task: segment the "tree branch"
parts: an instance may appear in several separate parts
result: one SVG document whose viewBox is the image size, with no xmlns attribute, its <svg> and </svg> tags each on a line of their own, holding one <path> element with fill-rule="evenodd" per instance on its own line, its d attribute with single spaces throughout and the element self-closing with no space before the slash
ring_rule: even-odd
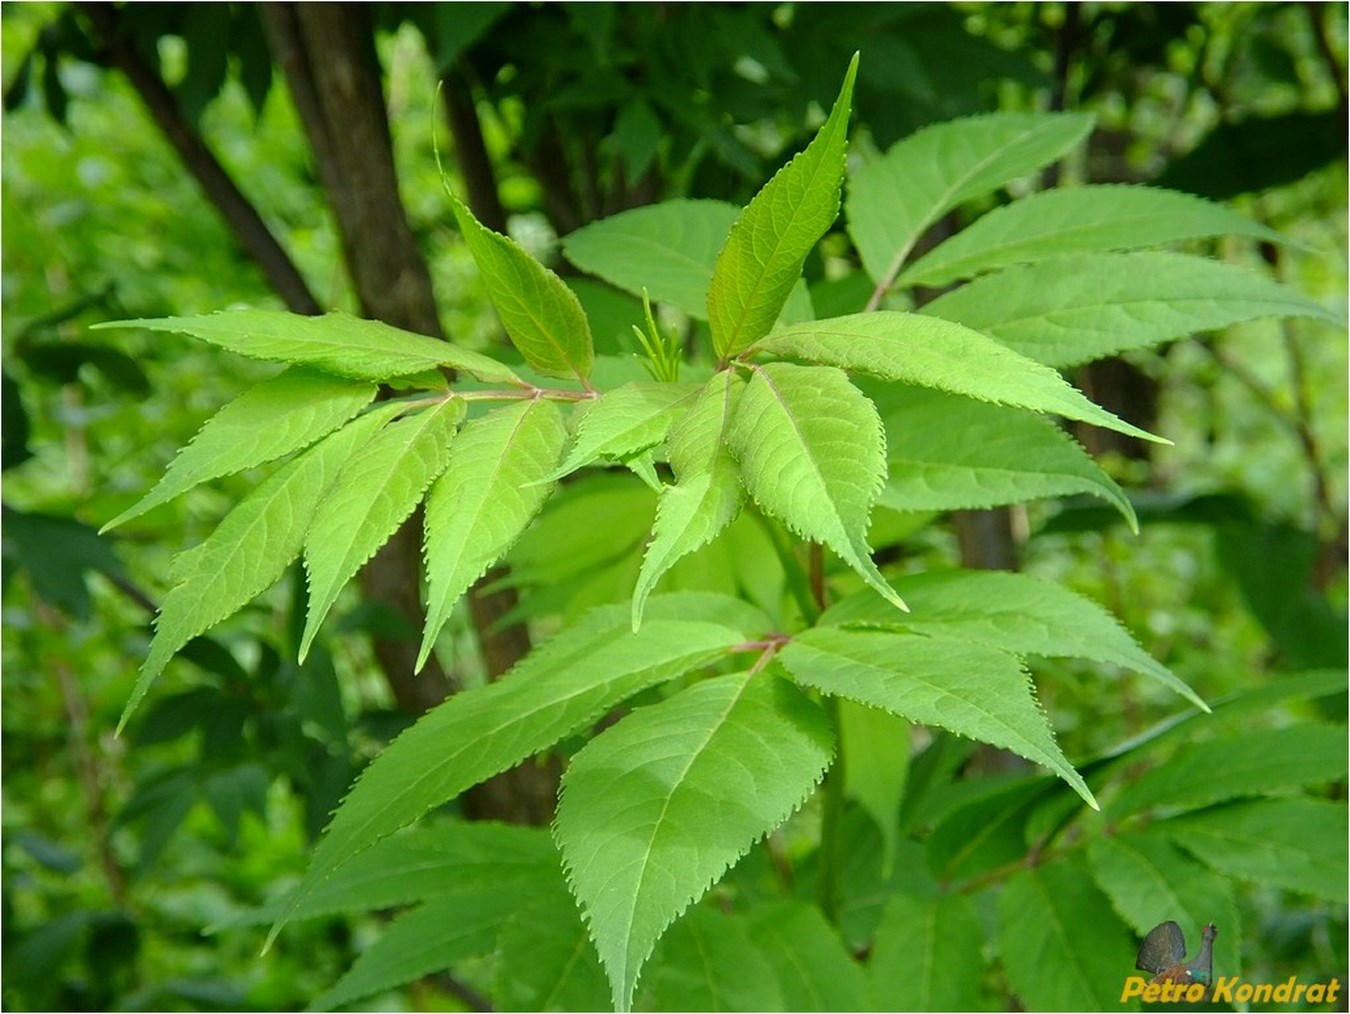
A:
<svg viewBox="0 0 1350 1014">
<path fill-rule="evenodd" d="M 96 31 L 110 61 L 123 72 L 140 97 L 151 116 L 250 257 L 261 268 L 269 284 L 292 311 L 316 315 L 320 310 L 302 275 L 258 213 L 185 118 L 169 88 L 155 70 L 149 66 L 122 32 L 119 10 L 110 4 L 84 2 L 78 5 Z"/>
</svg>

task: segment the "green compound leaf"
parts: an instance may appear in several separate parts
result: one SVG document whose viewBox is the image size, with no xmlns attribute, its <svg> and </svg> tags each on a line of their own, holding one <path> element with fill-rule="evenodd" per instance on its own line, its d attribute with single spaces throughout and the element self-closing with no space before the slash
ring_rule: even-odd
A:
<svg viewBox="0 0 1350 1014">
<path fill-rule="evenodd" d="M 998 943 L 1010 985 L 1025 1010 L 1119 1010 L 1124 968 L 1138 943 L 1078 861 L 1064 860 L 1025 869 L 1007 880 L 998 899 Z"/>
<path fill-rule="evenodd" d="M 276 471 L 227 515 L 209 538 L 175 559 L 171 574 L 176 583 L 163 600 L 157 620 L 155 638 L 118 725 L 119 733 L 151 684 L 175 653 L 192 639 L 229 616 L 273 584 L 298 555 L 317 506 L 350 458 L 403 408 L 392 403 L 376 409 L 350 423 Z"/>
<path fill-rule="evenodd" d="M 1343 803 L 1303 797 L 1291 797 L 1236 803 L 1186 814 L 1155 825 L 1203 863 L 1222 874 L 1273 887 L 1281 887 L 1342 903 L 1347 900 L 1347 812 Z"/>
<path fill-rule="evenodd" d="M 652 707 L 640 709 L 590 742 L 573 758 L 563 782 L 555 829 L 572 889 L 581 903 L 611 983 L 616 1011 L 629 1010 L 639 973 L 664 930 L 762 836 L 797 810 L 823 775 L 834 750 L 825 714 L 795 687 L 773 676 L 744 673 L 705 680 Z"/>
<path fill-rule="evenodd" d="M 742 209 L 723 201 L 678 199 L 638 208 L 594 222 L 568 235 L 563 241 L 564 254 L 575 266 L 637 296 L 646 288 L 653 303 L 667 303 L 698 319 L 706 319 L 708 289 L 717 256 Z"/>
<path fill-rule="evenodd" d="M 1003 504 L 1086 493 L 1106 500 L 1122 514 L 1133 532 L 1138 530 L 1133 504 L 1115 482 L 1068 433 L 1052 421 L 1033 413 L 988 404 L 934 390 L 911 387 L 894 387 L 886 396 L 881 411 L 887 435 L 889 477 L 878 503 L 897 511 L 937 511 L 986 508 Z"/>
<path fill-rule="evenodd" d="M 1030 358 L 1052 367 L 1067 367 L 1250 320 L 1273 316 L 1311 317 L 1339 325 L 1339 317 L 1298 292 L 1255 273 L 1226 263 L 1167 252 L 1144 252 L 1091 254 L 1016 267 L 974 280 L 926 305 L 923 312 L 974 328 Z"/>
<path fill-rule="evenodd" d="M 435 896 L 455 894 L 474 884 L 486 890 L 515 891 L 522 887 L 534 888 L 551 874 L 565 897 L 566 892 L 554 845 L 545 830 L 491 822 L 458 820 L 413 829 L 384 839 L 342 865 L 331 878 L 314 891 L 289 915 L 293 921 L 414 904 Z M 286 908 L 288 900 L 285 896 L 226 925 L 233 926 L 273 922 Z"/>
<path fill-rule="evenodd" d="M 1029 679 L 1017 657 L 981 644 L 949 637 L 818 627 L 799 634 L 777 655 L 783 666 L 802 684 L 898 714 L 918 723 L 941 727 L 958 734 L 1010 750 L 1055 772 L 1094 808 L 1098 807 L 1088 787 L 1058 749 Z"/>
<path fill-rule="evenodd" d="M 870 1002 L 866 978 L 861 967 L 849 953 L 835 928 L 830 925 L 817 907 L 795 899 L 758 903 L 750 917 L 749 932 L 752 940 L 772 966 L 791 1009 L 809 1011 L 859 1011 L 875 1009 Z"/>
<path fill-rule="evenodd" d="M 709 905 L 696 906 L 672 925 L 655 949 L 643 977 L 643 985 L 638 1001 L 642 1010 L 681 1011 L 783 1011 L 791 1009 L 775 973 L 776 969 L 749 935 L 744 917 L 721 912 Z"/>
<path fill-rule="evenodd" d="M 986 936 L 971 899 L 961 894 L 949 894 L 926 898 L 896 892 L 886 904 L 875 937 L 869 963 L 872 991 L 878 1009 L 924 1011 L 978 1009 L 981 1000 L 982 950 Z"/>
<path fill-rule="evenodd" d="M 532 368 L 550 376 L 575 378 L 586 385 L 595 360 L 589 322 L 575 294 L 555 274 L 524 251 L 516 242 L 484 227 L 460 201 L 451 195 L 452 207 L 462 233 L 481 274 L 483 283 L 513 344 Z"/>
<path fill-rule="evenodd" d="M 429 485 L 448 465 L 450 444 L 465 410 L 462 399 L 447 399 L 427 410 L 388 426 L 350 459 L 332 492 L 316 513 L 305 541 L 305 563 L 309 578 L 309 608 L 298 654 L 302 662 L 316 633 L 345 583 L 365 564 L 412 512 Z"/>
<path fill-rule="evenodd" d="M 648 620 L 639 634 L 631 632 L 628 605 L 599 608 L 534 652 L 498 681 L 460 692 L 419 719 L 364 770 L 317 847 L 310 867 L 268 940 L 338 868 L 356 854 L 480 782 L 511 767 L 582 728 L 631 695 L 713 661 L 728 648 L 768 629 L 768 620 L 746 603 L 724 596 L 692 593 L 662 596 L 649 602 Z"/>
<path fill-rule="evenodd" d="M 575 442 L 561 465 L 547 476 L 548 481 L 557 480 L 603 457 L 620 459 L 637 454 L 661 443 L 683 403 L 697 393 L 698 385 L 688 383 L 667 383 L 648 381 L 633 381 L 605 393 L 584 407 Z"/>
<path fill-rule="evenodd" d="M 532 911 L 542 900 L 551 897 L 561 880 L 557 866 L 540 868 L 533 881 L 508 885 L 466 881 L 453 893 L 432 897 L 419 907 L 405 913 L 386 926 L 377 940 L 361 953 L 340 981 L 313 1002 L 309 1010 L 331 1010 L 444 970 L 465 959 L 490 954 L 495 948 L 499 933 L 512 917 Z"/>
<path fill-rule="evenodd" d="M 511 917 L 501 929 L 494 954 L 493 1004 L 497 1011 L 601 1011 L 609 1001 L 609 985 L 574 898 L 569 894 L 559 868 L 557 872 L 558 889 L 540 898 L 539 903 Z M 557 854 L 550 841 L 555 863 Z"/>
<path fill-rule="evenodd" d="M 164 475 L 151 492 L 100 529 L 101 533 L 168 501 L 203 482 L 263 464 L 307 446 L 341 426 L 375 398 L 377 385 L 343 380 L 295 367 L 250 389 L 216 413 L 169 465 Z"/>
<path fill-rule="evenodd" d="M 841 626 L 901 627 L 918 633 L 977 641 L 1009 653 L 1054 658 L 1080 658 L 1128 669 L 1147 677 L 1182 696 L 1207 713 L 1210 707 L 1187 685 L 1142 649 L 1118 620 L 1098 604 L 1058 584 L 1021 573 L 957 569 L 913 575 L 896 582 L 915 608 L 910 616 L 898 616 L 887 604 L 866 592 L 847 598 L 822 614 L 820 623 Z"/>
<path fill-rule="evenodd" d="M 660 490 L 652 539 L 647 549 L 632 599 L 633 630 L 639 628 L 645 601 L 661 577 L 682 558 L 714 540 L 738 514 L 744 497 L 736 463 L 725 442 L 744 382 L 730 370 L 719 372 L 706 384 L 692 408 L 672 426 L 667 449 L 677 483 Z"/>
<path fill-rule="evenodd" d="M 1087 855 L 1095 881 L 1110 898 L 1115 909 L 1140 938 L 1167 918 L 1179 922 L 1194 945 L 1201 928 L 1210 921 L 1223 928 L 1214 945 L 1215 968 L 1232 971 L 1239 968 L 1242 935 L 1234 894 L 1234 883 L 1200 864 L 1168 840 L 1156 826 L 1141 832 L 1096 837 L 1088 844 Z"/>
<path fill-rule="evenodd" d="M 782 362 L 757 366 L 732 419 L 729 443 L 740 464 L 741 482 L 764 510 L 781 519 L 801 536 L 829 546 L 883 596 L 900 609 L 906 608 L 872 561 L 865 537 L 872 505 L 881 487 L 885 471 L 884 437 L 874 404 L 851 385 L 842 371 L 828 367 L 802 367 Z"/>
<path fill-rule="evenodd" d="M 1032 172 L 1064 155 L 1089 133 L 1094 119 L 1088 114 L 1041 113 L 1000 113 L 951 121 L 926 128 L 897 143 L 882 158 L 863 166 L 851 177 L 845 207 L 851 237 L 873 282 L 889 289 L 922 231 L 952 208 Z"/>
<path fill-rule="evenodd" d="M 988 402 L 1052 413 L 1159 443 L 1171 443 L 1125 422 L 1088 400 L 1054 370 L 1005 347 L 1000 342 L 959 323 L 918 314 L 882 310 L 789 326 L 759 343 L 758 350 L 868 373 L 890 380 L 932 388 Z"/>
<path fill-rule="evenodd" d="M 995 269 L 1072 254 L 1141 249 L 1191 239 L 1237 234 L 1271 242 L 1285 242 L 1279 234 L 1219 204 L 1189 194 L 1136 185 L 1103 184 L 1042 191 L 989 213 L 912 264 L 900 275 L 900 284 L 936 287 Z"/>
<path fill-rule="evenodd" d="M 1302 723 L 1288 728 L 1257 730 L 1183 746 L 1175 755 L 1132 782 L 1108 805 L 1108 814 L 1124 816 L 1158 806 L 1196 808 L 1237 797 L 1252 796 L 1299 787 L 1326 784 L 1345 778 L 1348 770 L 1343 727 Z"/>
<path fill-rule="evenodd" d="M 428 582 L 426 626 L 416 666 L 420 671 L 458 598 L 511 547 L 549 497 L 552 487 L 538 481 L 557 463 L 567 430 L 558 407 L 546 400 L 534 400 L 498 409 L 465 425 L 451 447 L 448 467 L 433 485 L 426 504 L 424 549 Z"/>
<path fill-rule="evenodd" d="M 234 310 L 199 316 L 133 320 L 97 324 L 94 328 L 131 327 L 185 333 L 250 358 L 313 366 L 326 372 L 357 379 L 381 381 L 447 366 L 462 369 L 489 382 L 520 382 L 510 370 L 488 357 L 441 340 L 395 328 L 382 322 L 362 319 L 336 310 L 322 316 L 305 316 L 278 311 Z"/>
<path fill-rule="evenodd" d="M 708 294 L 708 316 L 715 350 L 720 358 L 736 353 L 770 331 L 798 280 L 806 257 L 837 216 L 844 172 L 850 105 L 858 58 L 855 54 L 828 120 L 812 142 L 765 185 L 737 220 L 717 261 Z"/>
</svg>

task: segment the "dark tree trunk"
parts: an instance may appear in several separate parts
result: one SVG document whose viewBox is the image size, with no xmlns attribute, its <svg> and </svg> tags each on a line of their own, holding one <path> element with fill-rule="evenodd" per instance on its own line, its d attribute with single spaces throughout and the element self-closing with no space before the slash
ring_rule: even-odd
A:
<svg viewBox="0 0 1350 1014">
<path fill-rule="evenodd" d="M 316 169 L 336 214 L 347 264 L 363 310 L 371 316 L 408 330 L 443 338 L 428 268 L 415 242 L 399 197 L 380 74 L 367 10 L 362 4 L 267 4 L 262 7 L 263 22 L 275 57 L 282 67 L 315 156 Z M 360 581 L 367 598 L 392 606 L 418 630 L 425 621 L 420 599 L 420 526 L 415 515 L 362 571 Z M 465 809 L 476 816 L 542 824 L 551 818 L 557 788 L 558 766 L 529 764 L 503 775 L 468 795 Z M 419 677 L 413 672 L 418 644 L 409 640 L 376 638 L 375 651 L 400 703 L 416 713 L 440 701 L 451 688 L 433 658 Z M 530 651 L 528 633 L 519 624 L 496 631 L 488 629 L 487 620 L 504 615 L 516 602 L 511 591 L 487 594 L 475 588 L 471 603 L 490 675 L 495 678 Z"/>
</svg>

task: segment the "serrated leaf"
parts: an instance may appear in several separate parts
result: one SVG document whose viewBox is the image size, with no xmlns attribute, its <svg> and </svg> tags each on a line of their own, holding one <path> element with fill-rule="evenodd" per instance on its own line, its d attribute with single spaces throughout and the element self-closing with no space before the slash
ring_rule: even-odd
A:
<svg viewBox="0 0 1350 1014">
<path fill-rule="evenodd" d="M 675 199 L 626 211 L 589 224 L 563 238 L 563 250 L 568 259 L 578 267 L 637 297 L 646 292 L 654 303 L 666 303 L 701 321 L 708 318 L 708 291 L 719 252 L 742 209 L 726 201 Z M 802 279 L 792 289 L 780 318 L 786 321 L 812 319 L 811 298 Z"/>
<path fill-rule="evenodd" d="M 1087 856 L 1095 880 L 1110 898 L 1114 908 L 1141 938 L 1165 919 L 1176 920 L 1184 929 L 1192 946 L 1196 948 L 1202 927 L 1211 921 L 1222 929 L 1214 945 L 1215 967 L 1233 972 L 1239 968 L 1242 935 L 1232 882 L 1199 864 L 1154 830 L 1139 833 L 1095 837 L 1088 845 Z"/>
<path fill-rule="evenodd" d="M 487 890 L 536 889 L 541 881 L 551 875 L 566 898 L 556 851 L 546 831 L 488 821 L 451 821 L 428 827 L 414 828 L 384 839 L 349 860 L 290 913 L 292 921 L 414 904 L 433 896 L 461 891 L 468 885 Z M 273 922 L 286 907 L 289 901 L 285 896 L 226 925 L 233 926 Z"/>
<path fill-rule="evenodd" d="M 834 748 L 825 714 L 797 689 L 773 676 L 744 673 L 705 680 L 654 706 L 638 710 L 588 743 L 573 759 L 564 777 L 555 829 L 571 888 L 581 903 L 610 981 L 616 1010 L 629 1010 L 639 973 L 664 930 L 761 837 L 797 810 L 824 774 Z"/>
<path fill-rule="evenodd" d="M 873 403 L 852 386 L 843 372 L 829 367 L 802 367 L 782 362 L 757 366 L 735 412 L 728 443 L 739 462 L 742 485 L 765 511 L 781 519 L 800 536 L 827 544 L 869 584 L 901 610 L 906 607 L 872 561 L 865 537 L 872 505 L 880 489 L 885 470 L 883 433 Z"/>
<path fill-rule="evenodd" d="M 1087 399 L 1054 370 L 1008 348 L 992 338 L 959 323 L 925 315 L 882 310 L 789 326 L 759 343 L 759 350 L 875 375 L 888 380 L 932 388 L 988 402 L 1052 413 L 1159 443 L 1171 443 L 1123 421 Z"/>
<path fill-rule="evenodd" d="M 1067 367 L 1246 321 L 1273 316 L 1310 317 L 1338 324 L 1337 316 L 1296 291 L 1253 272 L 1226 263 L 1167 252 L 1145 251 L 1132 253 L 1084 255 L 1016 267 L 975 280 L 925 305 L 923 312 L 976 329 L 1028 357 L 1051 367 Z"/>
<path fill-rule="evenodd" d="M 769 961 L 748 935 L 742 918 L 699 905 L 674 924 L 656 948 L 643 985 L 641 1004 L 643 1010 L 692 1011 L 771 1011 L 790 1010 Z"/>
<path fill-rule="evenodd" d="M 819 627 L 803 631 L 779 652 L 778 659 L 799 683 L 903 716 L 915 722 L 944 728 L 969 738 L 1006 748 L 1055 772 L 1096 809 L 1096 803 L 1086 784 L 1062 754 L 1034 695 L 1031 683 L 1018 658 L 990 647 L 948 637 Z"/>
<path fill-rule="evenodd" d="M 1086 493 L 1104 499 L 1122 513 L 1133 531 L 1138 531 L 1134 508 L 1127 496 L 1078 443 L 1057 424 L 1038 415 L 926 388 L 896 387 L 881 410 L 887 436 L 889 477 L 878 502 L 899 511 L 936 511 L 985 508 L 1035 499 Z"/>
<path fill-rule="evenodd" d="M 320 316 L 306 316 L 278 311 L 234 310 L 199 316 L 133 320 L 99 323 L 94 328 L 129 327 L 184 333 L 251 358 L 313 366 L 330 373 L 351 378 L 380 381 L 446 366 L 462 369 L 490 382 L 520 382 L 512 372 L 496 361 L 450 343 L 337 311 Z"/>
<path fill-rule="evenodd" d="M 1270 887 L 1281 887 L 1344 903 L 1347 898 L 1347 811 L 1344 803 L 1297 797 L 1237 803 L 1182 815 L 1155 825 L 1204 863 L 1219 872 Z"/>
<path fill-rule="evenodd" d="M 593 343 L 588 320 L 576 296 L 556 274 L 537 261 L 511 239 L 490 230 L 477 221 L 469 209 L 451 195 L 452 208 L 464 238 L 479 269 L 483 283 L 513 344 L 532 368 L 550 376 L 575 378 L 586 386 L 594 361 Z"/>
<path fill-rule="evenodd" d="M 1089 114 L 1045 113 L 998 113 L 952 121 L 926 128 L 897 143 L 882 158 L 863 166 L 851 177 L 845 207 L 849 231 L 869 276 L 878 285 L 890 286 L 922 232 L 951 208 L 1037 170 L 1065 154 L 1091 130 L 1093 119 Z"/>
<path fill-rule="evenodd" d="M 172 572 L 176 584 L 164 598 L 157 618 L 155 638 L 118 725 L 119 732 L 169 659 L 190 641 L 230 615 L 273 584 L 297 556 L 318 505 L 349 459 L 403 408 L 392 404 L 382 406 L 351 422 L 275 472 L 226 516 L 209 538 L 174 561 Z"/>
<path fill-rule="evenodd" d="M 578 427 L 577 437 L 561 465 L 547 476 L 548 481 L 557 480 L 601 457 L 623 458 L 651 448 L 661 442 L 683 403 L 698 391 L 694 384 L 634 381 L 607 392 L 586 406 Z"/>
<path fill-rule="evenodd" d="M 1321 785 L 1344 779 L 1347 773 L 1345 730 L 1341 727 L 1304 723 L 1286 728 L 1261 730 L 1185 745 L 1175 755 L 1127 785 L 1108 807 L 1108 813 L 1123 816 L 1157 806 L 1196 808 L 1237 797 L 1252 796 L 1303 786 Z"/>
<path fill-rule="evenodd" d="M 455 604 L 465 591 L 511 548 L 552 492 L 551 487 L 538 481 L 556 463 L 566 436 L 566 426 L 558 409 L 551 401 L 535 400 L 497 409 L 465 425 L 451 447 L 449 465 L 431 488 L 426 505 L 424 551 L 428 581 L 426 624 L 416 669 L 421 670 Z"/>
<path fill-rule="evenodd" d="M 363 566 L 412 512 L 430 484 L 448 465 L 450 445 L 465 409 L 462 399 L 448 399 L 418 414 L 390 425 L 353 456 L 341 474 L 330 497 L 319 507 L 306 537 L 304 558 L 309 580 L 309 608 L 298 654 L 302 662 L 321 624 L 345 583 Z"/>
<path fill-rule="evenodd" d="M 1009 983 L 1025 1010 L 1114 1010 L 1120 1007 L 1120 992 L 1125 964 L 1137 945 L 1106 899 L 1078 862 L 1066 860 L 1025 869 L 1008 879 L 998 897 L 999 946 Z"/>
<path fill-rule="evenodd" d="M 443 970 L 464 959 L 492 952 L 501 928 L 515 915 L 530 911 L 558 880 L 557 870 L 544 868 L 534 881 L 508 886 L 465 882 L 458 891 L 434 897 L 388 924 L 374 944 L 363 951 L 343 977 L 309 1006 L 311 1010 L 330 1010 Z"/>
<path fill-rule="evenodd" d="M 341 426 L 370 402 L 377 392 L 377 385 L 342 380 L 295 367 L 246 391 L 215 414 L 173 460 L 156 486 L 142 499 L 102 527 L 101 533 L 168 501 L 203 482 L 269 462 L 310 444 Z"/>
<path fill-rule="evenodd" d="M 563 239 L 563 252 L 575 266 L 637 296 L 646 288 L 653 303 L 668 303 L 699 319 L 706 319 L 708 288 L 717 256 L 741 209 L 724 201 L 677 199 L 626 211 L 586 225 Z"/>
<path fill-rule="evenodd" d="M 271 934 L 341 865 L 359 852 L 482 781 L 547 748 L 602 715 L 610 707 L 633 694 L 712 661 L 727 648 L 763 631 L 768 623 L 757 610 L 736 599 L 713 595 L 675 594 L 649 602 L 649 621 L 638 635 L 631 632 L 627 605 L 600 608 L 532 653 L 498 681 L 458 693 L 422 717 L 396 740 L 362 773 L 315 850 L 311 865 Z"/>
<path fill-rule="evenodd" d="M 874 940 L 869 966 L 872 993 L 878 1009 L 899 1011 L 976 1010 L 980 1007 L 985 934 L 970 899 L 963 895 L 941 895 L 927 899 L 895 892 L 887 903 Z"/>
<path fill-rule="evenodd" d="M 1010 653 L 1055 658 L 1080 658 L 1123 667 L 1144 675 L 1178 693 L 1208 713 L 1209 707 L 1192 689 L 1142 649 L 1117 619 L 1096 603 L 1059 584 L 1021 573 L 952 569 L 912 575 L 896 582 L 915 605 L 909 616 L 899 616 L 877 597 L 864 593 L 842 600 L 820 617 L 822 624 L 895 627 L 933 635 L 975 640 Z"/>
<path fill-rule="evenodd" d="M 1188 194 L 1137 185 L 1103 184 L 1043 191 L 994 210 L 929 252 L 901 273 L 899 284 L 935 287 L 998 268 L 1073 254 L 1140 249 L 1191 239 L 1229 235 L 1241 235 L 1271 242 L 1285 242 L 1278 233 L 1223 206 Z"/>
<path fill-rule="evenodd" d="M 838 934 L 815 906 L 792 898 L 756 906 L 749 921 L 750 938 L 773 967 L 781 987 L 785 1004 L 771 1009 L 790 1011 L 860 1011 L 872 1009 L 865 976 L 861 967 L 849 954 Z"/>
<path fill-rule="evenodd" d="M 777 173 L 752 200 L 733 227 L 717 260 L 708 292 L 708 315 L 715 351 L 722 358 L 740 351 L 770 331 L 798 280 L 806 257 L 838 215 L 844 168 L 850 108 L 858 58 L 855 53 L 830 116 L 810 144 Z"/>
<path fill-rule="evenodd" d="M 538 904 L 508 920 L 499 934 L 494 959 L 493 1001 L 495 1009 L 507 1011 L 599 1011 L 609 1002 L 609 988 L 603 969 L 574 899 L 567 891 L 563 877 L 558 877 L 558 890 L 541 897 Z"/>
<path fill-rule="evenodd" d="M 744 382 L 730 370 L 719 372 L 704 387 L 693 406 L 672 425 L 668 443 L 669 461 L 677 479 L 674 485 L 661 489 L 652 533 L 632 599 L 633 630 L 639 628 L 646 599 L 662 576 L 683 557 L 714 540 L 738 514 L 744 495 L 736 465 L 725 442 Z"/>
</svg>

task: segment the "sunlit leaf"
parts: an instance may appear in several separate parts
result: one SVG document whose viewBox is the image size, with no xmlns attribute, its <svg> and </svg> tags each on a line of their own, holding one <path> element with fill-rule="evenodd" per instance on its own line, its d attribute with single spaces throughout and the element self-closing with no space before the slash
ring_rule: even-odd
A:
<svg viewBox="0 0 1350 1014">
<path fill-rule="evenodd" d="M 320 505 L 305 539 L 305 564 L 309 579 L 309 606 L 299 651 L 302 662 L 315 635 L 343 586 L 411 514 L 432 481 L 446 468 L 452 438 L 465 410 L 462 399 L 447 399 L 416 415 L 388 426 L 352 457 L 340 475 L 331 495 Z"/>
<path fill-rule="evenodd" d="M 169 659 L 190 640 L 226 618 L 273 584 L 299 553 L 318 505 L 350 458 L 402 409 L 398 405 L 385 405 L 348 424 L 278 470 L 229 513 L 203 543 L 179 556 L 172 571 L 176 584 L 164 598 L 156 622 L 156 635 L 119 723 L 119 732 Z"/>
<path fill-rule="evenodd" d="M 898 714 L 918 723 L 941 727 L 967 737 L 1008 749 L 1055 772 L 1095 808 L 1092 794 L 1056 744 L 1029 680 L 1017 657 L 983 645 L 947 637 L 819 627 L 799 634 L 777 655 L 783 666 L 802 684 Z"/>
<path fill-rule="evenodd" d="M 585 384 L 590 375 L 595 357 L 589 323 L 575 294 L 555 274 L 524 251 L 515 241 L 485 228 L 463 203 L 451 196 L 452 210 L 481 274 L 482 281 L 513 344 L 531 367 L 550 376 L 575 378 Z"/>
<path fill-rule="evenodd" d="M 759 505 L 802 536 L 828 545 L 884 597 L 903 610 L 904 605 L 872 561 L 866 539 L 870 510 L 879 492 L 885 471 L 883 432 L 873 403 L 852 386 L 843 372 L 829 367 L 805 367 L 784 363 L 771 363 L 757 367 L 738 404 L 729 435 L 730 447 L 739 460 L 742 483 Z"/>
<path fill-rule="evenodd" d="M 581 903 L 612 985 L 615 1008 L 627 1011 L 641 969 L 665 928 L 756 842 L 799 807 L 823 775 L 834 748 L 825 714 L 796 688 L 772 675 L 744 673 L 701 681 L 659 704 L 639 710 L 591 741 L 573 759 L 564 778 L 555 829 L 572 889 Z"/>
<path fill-rule="evenodd" d="M 715 350 L 721 358 L 739 351 L 770 331 L 800 277 L 805 258 L 838 215 L 852 93 L 858 59 L 855 53 L 831 114 L 813 141 L 765 185 L 737 219 L 718 258 L 708 293 L 708 316 Z"/>
<path fill-rule="evenodd" d="M 554 403 L 541 399 L 503 407 L 465 425 L 450 448 L 449 463 L 427 496 L 424 549 L 428 579 L 426 624 L 416 668 L 423 666 L 456 601 L 486 570 L 505 554 L 531 521 L 552 490 L 538 481 L 554 467 L 560 453 L 567 429 Z"/>
<path fill-rule="evenodd" d="M 262 464 L 304 447 L 335 430 L 375 398 L 377 385 L 345 380 L 295 367 L 248 390 L 215 414 L 169 465 L 165 474 L 150 493 L 104 526 L 102 532 L 149 510 L 206 481 Z"/>
</svg>

